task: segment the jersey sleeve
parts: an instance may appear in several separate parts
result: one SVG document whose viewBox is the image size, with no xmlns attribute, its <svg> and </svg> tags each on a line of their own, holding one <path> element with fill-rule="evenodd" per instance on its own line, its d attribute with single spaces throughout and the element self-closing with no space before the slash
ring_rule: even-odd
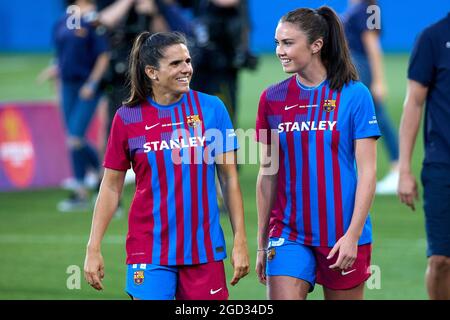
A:
<svg viewBox="0 0 450 320">
<path fill-rule="evenodd" d="M 219 154 L 224 153 L 231 151 L 237 150 L 239 147 L 238 140 L 231 120 L 228 112 L 225 105 L 220 99 L 216 97 L 216 103 L 215 107 L 217 111 L 217 124 L 216 128 L 220 131 L 221 135 L 220 136 L 222 140 L 215 146 L 217 146 L 215 154 Z"/>
<path fill-rule="evenodd" d="M 106 149 L 103 165 L 106 168 L 122 171 L 125 171 L 131 168 L 130 162 L 129 149 L 128 144 L 128 140 L 125 126 L 123 121 L 117 112 L 113 120 L 111 129 L 107 144 Z"/>
<path fill-rule="evenodd" d="M 267 113 L 268 107 L 266 97 L 268 91 L 264 91 L 261 95 L 259 102 L 257 114 L 256 119 L 256 123 L 255 127 L 256 131 L 256 135 L 255 137 L 256 141 L 265 144 L 271 144 L 270 126 L 267 117 Z"/>
<path fill-rule="evenodd" d="M 378 139 L 381 135 L 377 121 L 373 100 L 373 99 L 367 87 L 361 84 L 358 94 L 358 98 L 360 98 L 356 100 L 356 105 L 353 109 L 353 139 L 360 139 L 372 137 Z"/>
<path fill-rule="evenodd" d="M 433 63 L 432 42 L 428 35 L 428 34 L 425 30 L 419 37 L 416 42 L 414 47 L 409 61 L 408 72 L 408 79 L 416 81 L 428 87 L 435 75 L 435 68 Z"/>
</svg>

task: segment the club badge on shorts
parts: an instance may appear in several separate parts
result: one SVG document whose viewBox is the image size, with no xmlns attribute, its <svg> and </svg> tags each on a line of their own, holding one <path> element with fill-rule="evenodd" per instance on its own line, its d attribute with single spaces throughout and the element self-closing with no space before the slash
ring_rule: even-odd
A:
<svg viewBox="0 0 450 320">
<path fill-rule="evenodd" d="M 199 117 L 199 115 L 189 115 L 191 116 L 187 116 L 187 124 L 191 127 L 196 127 L 201 121 Z"/>
<path fill-rule="evenodd" d="M 133 276 L 134 280 L 134 283 L 137 285 L 141 285 L 144 281 L 144 271 L 140 270 L 139 271 L 135 271 Z"/>
<path fill-rule="evenodd" d="M 275 248 L 270 248 L 267 253 L 267 259 L 269 260 L 273 260 L 273 259 L 275 256 Z"/>
<path fill-rule="evenodd" d="M 325 99 L 323 105 L 323 107 L 326 112 L 330 112 L 334 110 L 336 106 L 336 100 Z"/>
</svg>

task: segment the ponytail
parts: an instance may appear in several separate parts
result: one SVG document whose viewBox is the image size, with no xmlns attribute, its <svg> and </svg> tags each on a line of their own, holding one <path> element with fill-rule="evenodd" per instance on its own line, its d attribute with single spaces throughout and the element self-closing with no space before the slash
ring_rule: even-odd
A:
<svg viewBox="0 0 450 320">
<path fill-rule="evenodd" d="M 322 6 L 316 12 L 323 17 L 327 23 L 329 32 L 327 39 L 324 39 L 324 46 L 321 52 L 321 57 L 326 66 L 328 75 L 329 75 L 330 87 L 334 90 L 341 90 L 344 84 L 348 84 L 351 80 L 358 80 L 358 75 L 355 67 L 352 62 L 349 47 L 345 35 L 343 26 L 339 18 L 331 8 L 326 6 Z"/>
<path fill-rule="evenodd" d="M 124 105 L 131 107 L 145 100 L 147 96 L 152 96 L 151 84 L 150 80 L 145 73 L 145 66 L 142 65 L 141 49 L 150 36 L 150 32 L 141 32 L 135 40 L 132 48 L 130 53 L 129 62 L 129 69 L 128 73 L 130 90 L 130 96 L 127 101 L 124 102 Z"/>
<path fill-rule="evenodd" d="M 344 32 L 342 24 L 333 9 L 327 6 L 323 6 L 315 10 L 307 8 L 302 8 L 291 11 L 281 18 L 280 22 L 288 22 L 297 25 L 306 35 L 310 44 L 320 38 L 324 41 L 320 54 L 321 59 L 327 71 L 327 76 L 330 88 L 337 91 L 342 90 L 343 86 L 352 81 L 358 80 L 358 75 L 356 69 L 351 60 L 350 52 Z"/>
<path fill-rule="evenodd" d="M 132 107 L 145 101 L 149 97 L 153 97 L 152 82 L 145 72 L 146 66 L 152 66 L 159 69 L 159 60 L 164 57 L 165 49 L 171 45 L 180 44 L 188 45 L 186 39 L 181 33 L 175 32 L 163 32 L 152 34 L 149 32 L 141 32 L 134 41 L 129 58 L 128 82 L 130 87 L 130 97 L 122 103 L 126 106 Z"/>
</svg>

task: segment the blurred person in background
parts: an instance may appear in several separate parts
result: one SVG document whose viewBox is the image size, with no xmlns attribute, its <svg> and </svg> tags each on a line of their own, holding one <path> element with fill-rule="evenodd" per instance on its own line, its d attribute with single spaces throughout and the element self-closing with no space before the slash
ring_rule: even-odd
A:
<svg viewBox="0 0 450 320">
<path fill-rule="evenodd" d="M 90 204 L 88 188 L 85 184 L 85 177 L 88 170 L 93 171 L 98 177 L 100 168 L 98 152 L 86 139 L 86 131 L 94 114 L 102 93 L 99 84 L 109 64 L 108 44 L 104 28 L 96 22 L 96 7 L 93 0 L 76 0 L 67 2 L 68 6 L 76 5 L 75 15 L 80 15 L 79 17 L 66 14 L 57 23 L 54 29 L 54 39 L 56 51 L 55 65 L 46 70 L 43 77 L 58 77 L 60 89 L 60 101 L 64 122 L 68 135 L 67 139 L 73 171 L 76 181 L 72 191 L 68 198 L 58 203 L 57 207 L 59 211 L 64 212 L 87 210 Z M 79 25 L 69 23 L 69 19 L 79 19 Z"/>
<path fill-rule="evenodd" d="M 384 178 L 377 183 L 376 194 L 396 194 L 399 176 L 398 163 L 398 159 L 399 155 L 397 130 L 388 115 L 384 101 L 386 97 L 386 81 L 384 76 L 383 63 L 383 55 L 380 40 L 380 30 L 374 29 L 369 29 L 368 24 L 369 14 L 367 11 L 368 6 L 376 5 L 378 1 L 372 0 L 350 0 L 348 10 L 344 13 L 342 18 L 347 39 L 353 61 L 359 74 L 360 79 L 370 90 L 374 101 L 377 119 L 383 137 L 382 141 L 384 142 L 389 158 L 390 164 L 390 171 Z"/>
<path fill-rule="evenodd" d="M 106 150 L 104 163 L 105 171 L 94 211 L 90 238 L 87 248 L 84 271 L 86 279 L 93 288 L 101 291 L 104 274 L 104 263 L 101 251 L 101 242 L 120 198 L 126 171 L 132 167 L 136 174 L 136 189 L 129 213 L 129 228 L 127 238 L 127 277 L 126 292 L 134 299 L 166 299 L 227 300 L 228 294 L 223 261 L 226 257 L 225 239 L 221 227 L 215 189 L 208 186 L 213 185 L 216 170 L 221 179 L 226 201 L 230 212 L 234 243 L 231 258 L 234 274 L 230 284 L 234 285 L 248 273 L 249 266 L 242 199 L 236 167 L 237 138 L 225 106 L 219 98 L 189 89 L 189 84 L 193 71 L 185 37 L 178 33 L 157 33 L 143 32 L 136 39 L 130 55 L 130 66 L 131 92 L 129 98 L 117 112 L 114 118 Z M 176 156 L 182 157 L 181 162 L 173 161 Z"/>
<path fill-rule="evenodd" d="M 376 180 L 376 143 L 380 133 L 376 120 L 373 100 L 367 87 L 359 81 L 355 67 L 352 62 L 340 19 L 330 7 L 324 6 L 317 9 L 301 8 L 291 11 L 281 18 L 275 32 L 276 52 L 284 71 L 294 75 L 269 87 L 261 94 L 256 121 L 256 140 L 261 143 L 261 164 L 257 180 L 258 242 L 256 270 L 260 282 L 267 285 L 267 295 L 269 299 L 306 299 L 309 292 L 313 291 L 316 281 L 323 286 L 324 296 L 326 300 L 363 299 L 365 281 L 369 278 L 372 246 L 372 230 L 369 212 L 374 196 Z M 269 150 L 278 161 L 280 169 L 275 173 L 265 171 Z M 272 140 L 271 130 L 277 135 Z"/>
<path fill-rule="evenodd" d="M 402 203 L 415 210 L 415 202 L 418 198 L 417 182 L 412 172 L 411 161 L 414 147 L 422 116 L 424 103 L 425 103 L 424 140 L 424 147 L 425 153 L 421 175 L 423 190 L 425 221 L 427 240 L 427 252 L 428 264 L 426 272 L 426 286 L 430 299 L 450 300 L 450 126 L 450 12 L 446 17 L 430 26 L 421 33 L 416 42 L 409 60 L 407 89 L 400 129 L 400 177 L 398 187 L 398 195 Z"/>
</svg>

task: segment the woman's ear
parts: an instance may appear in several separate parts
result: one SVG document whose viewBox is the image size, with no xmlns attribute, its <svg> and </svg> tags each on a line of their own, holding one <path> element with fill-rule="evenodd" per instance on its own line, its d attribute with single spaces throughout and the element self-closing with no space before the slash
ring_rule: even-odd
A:
<svg viewBox="0 0 450 320">
<path fill-rule="evenodd" d="M 315 54 L 319 53 L 323 46 L 323 40 L 324 39 L 320 38 L 316 40 L 311 44 L 311 49 L 313 54 Z"/>
<path fill-rule="evenodd" d="M 157 80 L 158 78 L 158 70 L 155 68 L 151 66 L 146 66 L 145 68 L 145 72 L 148 77 L 152 80 Z"/>
</svg>

